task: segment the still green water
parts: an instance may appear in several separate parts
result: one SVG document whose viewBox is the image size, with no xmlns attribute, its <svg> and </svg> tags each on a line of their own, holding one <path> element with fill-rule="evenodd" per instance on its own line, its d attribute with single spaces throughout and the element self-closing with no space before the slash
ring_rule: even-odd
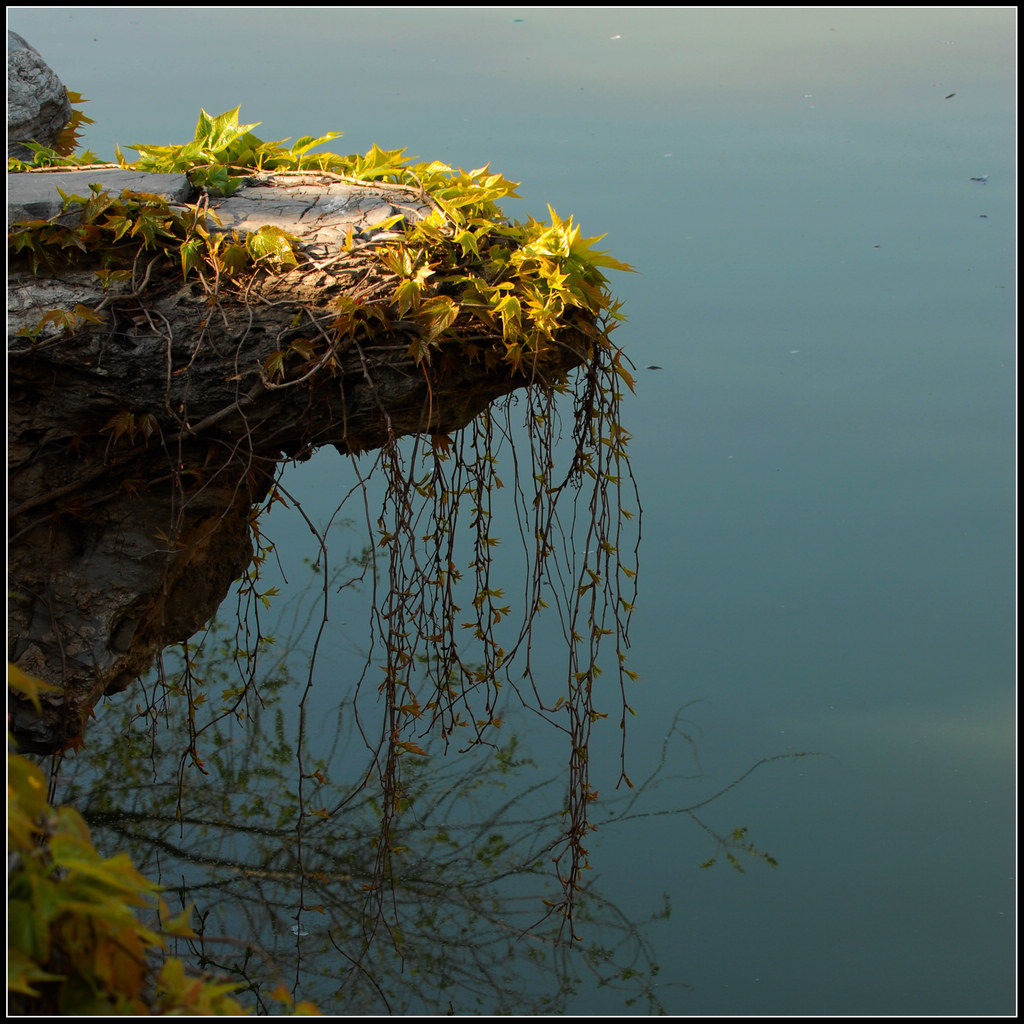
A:
<svg viewBox="0 0 1024 1024">
<path fill-rule="evenodd" d="M 714 793 L 762 757 L 798 750 L 826 756 L 769 764 L 706 811 L 717 828 L 741 827 L 780 864 L 699 870 L 714 848 L 686 816 L 666 815 L 606 824 L 590 847 L 602 894 L 634 920 L 647 920 L 670 901 L 671 915 L 641 927 L 657 964 L 660 1002 L 672 1014 L 1002 1014 L 1014 1012 L 1015 24 L 1013 9 L 487 9 L 11 9 L 8 21 L 90 105 L 86 145 L 108 160 L 115 145 L 186 140 L 201 106 L 215 113 L 238 105 L 264 139 L 343 130 L 337 149 L 395 148 L 469 168 L 487 163 L 523 185 L 511 216 L 570 214 L 639 272 L 613 281 L 630 319 L 616 336 L 639 368 L 638 394 L 626 409 L 644 514 L 640 598 L 632 627 L 635 719 L 629 741 L 630 775 L 643 779 L 657 764 L 667 723 L 683 705 L 698 758 L 681 742 L 643 811 L 689 806 Z M 340 604 L 317 686 L 330 733 L 342 683 L 362 646 L 358 599 Z M 316 521 L 325 522 L 353 481 L 345 462 L 326 451 L 284 481 Z M 570 1014 L 649 1012 L 583 980 L 559 1005 Z M 290 577 L 315 550 L 301 521 L 284 518 L 271 529 Z M 469 981 L 453 979 L 420 997 L 424 1008 L 475 1007 Z M 564 754 L 523 724 L 522 744 L 547 771 L 556 768 Z M 543 1006 L 545 974 L 524 982 L 520 1011 Z M 596 785 L 615 785 L 617 736 L 610 736 Z M 338 975 L 340 959 L 323 953 L 315 970 Z"/>
</svg>

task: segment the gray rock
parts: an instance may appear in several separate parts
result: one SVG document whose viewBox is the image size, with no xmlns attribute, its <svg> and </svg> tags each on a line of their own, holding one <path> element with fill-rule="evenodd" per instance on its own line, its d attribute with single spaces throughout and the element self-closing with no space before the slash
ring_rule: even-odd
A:
<svg viewBox="0 0 1024 1024">
<path fill-rule="evenodd" d="M 8 156 L 26 160 L 32 157 L 32 151 L 19 143 L 34 142 L 50 147 L 55 145 L 72 115 L 71 105 L 65 87 L 35 49 L 16 33 L 8 31 Z"/>
<path fill-rule="evenodd" d="M 268 224 L 281 226 L 301 242 L 300 262 L 273 272 L 238 273 L 232 281 L 183 274 L 179 261 L 141 254 L 130 280 L 99 280 L 95 262 L 36 273 L 16 263 L 8 269 L 8 660 L 62 689 L 43 698 L 42 712 L 16 696 L 9 700 L 9 728 L 22 751 L 51 752 L 79 735 L 101 698 L 125 690 L 169 643 L 185 639 L 208 621 L 252 560 L 251 510 L 265 501 L 281 461 L 307 459 L 314 448 L 332 445 L 346 454 L 374 450 L 408 434 L 451 434 L 463 428 L 500 396 L 530 385 L 535 378 L 482 355 L 504 350 L 501 329 L 470 328 L 481 358 L 468 358 L 460 344 L 438 338 L 422 362 L 409 347 L 422 329 L 394 312 L 363 321 L 338 309 L 347 297 L 375 312 L 391 309 L 397 278 L 375 257 L 396 233 L 383 225 L 396 216 L 412 222 L 435 209 L 419 187 L 357 182 L 321 172 L 256 175 L 231 199 L 209 199 L 208 226 L 245 234 Z M 95 180 L 112 191 L 129 184 L 124 169 L 89 168 L 8 175 L 11 201 L 32 208 L 22 189 L 62 190 L 84 195 Z M 565 329 L 544 372 L 557 380 L 586 359 L 594 327 Z M 300 337 L 316 339 L 316 361 L 289 357 L 282 376 L 270 369 Z M 153 438 L 115 433 L 115 419 L 127 415 L 154 428 Z M 139 174 L 134 188 L 156 193 L 172 175 Z M 102 322 L 78 315 L 81 308 L 101 314 Z M 67 312 L 68 327 L 47 317 Z"/>
<path fill-rule="evenodd" d="M 248 234 L 265 225 L 278 226 L 300 237 L 306 246 L 342 246 L 349 229 L 357 240 L 383 242 L 390 236 L 378 226 L 396 215 L 409 222 L 419 221 L 431 213 L 432 206 L 417 190 L 399 186 L 341 180 L 333 175 L 310 172 L 281 172 L 252 177 L 233 197 L 212 199 L 209 206 L 216 213 L 216 223 L 207 224 L 211 230 L 223 229 Z"/>
<path fill-rule="evenodd" d="M 61 211 L 63 204 L 58 188 L 66 194 L 89 195 L 89 184 L 97 183 L 116 196 L 125 190 L 159 194 L 170 202 L 185 202 L 190 198 L 191 189 L 186 175 L 139 172 L 113 167 L 36 171 L 7 175 L 8 208 L 8 225 L 19 221 L 51 218 Z"/>
</svg>

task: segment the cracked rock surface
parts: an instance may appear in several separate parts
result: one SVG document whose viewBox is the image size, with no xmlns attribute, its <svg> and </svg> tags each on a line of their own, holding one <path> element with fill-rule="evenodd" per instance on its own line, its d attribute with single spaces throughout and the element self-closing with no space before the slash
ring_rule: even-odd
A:
<svg viewBox="0 0 1024 1024">
<path fill-rule="evenodd" d="M 8 70 L 7 87 L 8 109 L 8 156 L 23 160 L 32 160 L 32 151 L 21 143 L 32 142 L 52 148 L 71 119 L 72 109 L 64 85 L 38 52 L 18 34 L 8 30 Z"/>
</svg>

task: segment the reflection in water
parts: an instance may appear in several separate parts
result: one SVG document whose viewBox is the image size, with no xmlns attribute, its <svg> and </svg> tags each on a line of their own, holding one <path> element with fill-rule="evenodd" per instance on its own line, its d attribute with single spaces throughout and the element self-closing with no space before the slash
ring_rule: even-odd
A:
<svg viewBox="0 0 1024 1024">
<path fill-rule="evenodd" d="M 204 34 L 176 9 L 20 8 L 11 21 L 91 103 L 89 147 L 103 154 L 137 138 L 180 138 L 194 111 L 231 81 L 248 83 L 223 101 L 261 114 L 272 139 L 297 131 L 295 95 L 302 94 L 302 130 L 343 128 L 353 149 L 377 143 L 475 168 L 485 162 L 524 182 L 515 215 L 570 209 L 643 273 L 622 278 L 629 321 L 618 336 L 644 370 L 632 408 L 633 464 L 645 495 L 643 600 L 632 628 L 634 665 L 642 677 L 630 744 L 642 754 L 657 743 L 666 711 L 691 696 L 707 697 L 708 773 L 722 766 L 714 735 L 759 753 L 778 733 L 837 755 L 843 766 L 785 786 L 801 807 L 774 814 L 770 850 L 781 853 L 779 872 L 749 870 L 742 898 L 726 873 L 688 875 L 676 831 L 637 823 L 621 845 L 611 827 L 592 848 L 594 869 L 608 875 L 646 867 L 629 891 L 647 913 L 671 885 L 673 917 L 648 929 L 663 970 L 693 984 L 693 991 L 662 995 L 671 1012 L 727 1015 L 1012 1014 L 1014 1005 L 1013 573 L 1014 335 L 1015 15 L 1008 9 L 777 9 L 535 9 L 518 25 L 491 9 L 407 9 L 407 38 L 398 61 L 389 11 L 372 8 L 250 9 L 245 47 L 222 46 L 239 25 L 233 8 L 203 10 Z M 318 523 L 331 514 L 338 461 L 330 451 L 299 468 Z M 369 82 L 387 65 L 391 87 L 338 112 L 337 89 L 323 89 L 323 68 L 340 67 L 353 82 Z M 776 805 L 755 784 L 730 794 L 727 828 L 763 819 Z M 146 49 L 147 73 L 133 79 L 133 103 L 125 104 L 122 54 L 139 52 L 140 32 L 178 44 Z M 282 49 L 307 55 L 290 84 L 248 73 Z M 187 102 L 173 103 L 183 47 L 193 56 Z M 295 944 L 292 897 L 275 940 Z M 341 975 L 342 956 L 331 947 L 317 966 Z M 437 117 L 441 97 L 460 97 L 457 116 Z M 112 757 L 108 782 L 128 771 L 129 757 Z M 308 912 L 300 924 L 315 940 L 320 914 Z M 355 765 L 331 768 L 331 780 L 359 776 Z M 253 961 L 249 972 L 273 988 L 269 970 Z M 646 798 L 673 808 L 666 784 Z M 212 870 L 176 871 L 212 883 Z M 183 844 L 175 825 L 156 833 Z M 352 828 L 342 813 L 326 829 Z M 332 611 L 332 634 L 346 616 Z"/>
<path fill-rule="evenodd" d="M 601 987 L 620 1007 L 641 1013 L 659 1013 L 659 970 L 646 925 L 671 913 L 668 902 L 647 920 L 637 920 L 588 885 L 580 901 L 576 926 L 583 941 L 569 942 L 555 907 L 559 891 L 549 868 L 565 800 L 565 779 L 547 778 L 511 739 L 502 749 L 475 750 L 457 758 L 417 757 L 403 774 L 402 812 L 393 830 L 393 872 L 383 885 L 376 884 L 381 805 L 369 770 L 352 771 L 350 735 L 338 728 L 334 748 L 317 758 L 307 754 L 305 771 L 298 775 L 284 698 L 293 683 L 283 662 L 260 684 L 258 700 L 245 716 L 215 712 L 199 727 L 181 683 L 187 674 L 229 698 L 235 639 L 214 629 L 185 668 L 148 687 L 149 702 L 117 723 L 109 714 L 91 731 L 88 749 L 60 767 L 60 800 L 81 807 L 100 849 L 122 850 L 184 905 L 194 904 L 193 926 L 199 936 L 171 951 L 202 969 L 237 979 L 257 1012 L 268 1012 L 266 996 L 280 984 L 329 1013 L 560 1013 L 581 988 Z M 606 817 L 621 823 L 652 814 L 688 814 L 735 867 L 746 854 L 774 863 L 750 843 L 742 829 L 720 835 L 697 816 L 698 807 L 673 809 L 651 802 L 681 728 L 675 723 L 659 768 L 627 798 L 602 802 Z M 339 722 L 355 720 L 347 701 L 339 711 Z"/>
</svg>

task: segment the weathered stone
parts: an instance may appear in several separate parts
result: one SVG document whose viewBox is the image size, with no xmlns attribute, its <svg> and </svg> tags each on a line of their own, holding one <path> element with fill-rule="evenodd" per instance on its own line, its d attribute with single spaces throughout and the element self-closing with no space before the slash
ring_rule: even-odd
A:
<svg viewBox="0 0 1024 1024">
<path fill-rule="evenodd" d="M 48 219 L 60 213 L 64 202 L 58 189 L 67 194 L 89 195 L 89 186 L 95 183 L 115 195 L 120 195 L 123 190 L 142 191 L 159 195 L 171 202 L 184 203 L 191 197 L 192 189 L 184 174 L 152 174 L 113 167 L 105 167 L 101 169 L 71 170 L 66 168 L 41 170 L 29 173 L 9 174 L 7 180 L 8 224 L 30 219 Z"/>
<path fill-rule="evenodd" d="M 502 340 L 472 328 L 478 358 L 469 358 L 458 341 L 431 349 L 431 359 L 417 363 L 409 350 L 424 328 L 399 316 L 390 303 L 397 280 L 373 256 L 396 233 L 376 226 L 399 213 L 409 221 L 433 212 L 432 200 L 417 188 L 352 182 L 326 173 L 261 175 L 230 199 L 209 200 L 207 228 L 246 232 L 272 222 L 299 238 L 300 265 L 235 281 L 183 280 L 179 263 L 146 256 L 137 262 L 134 279 L 102 286 L 90 265 L 66 270 L 56 278 L 8 269 L 9 661 L 62 689 L 45 700 L 42 716 L 17 697 L 9 702 L 9 726 L 22 750 L 52 751 L 78 735 L 101 696 L 124 690 L 168 643 L 187 638 L 207 621 L 251 561 L 250 512 L 266 496 L 282 457 L 303 459 L 325 444 L 350 453 L 375 448 L 406 434 L 458 431 L 501 396 L 541 378 L 518 375 L 499 359 L 481 355 Z M 567 330 L 545 372 L 558 377 L 587 358 L 586 323 Z M 81 323 L 70 333 L 41 323 L 49 310 L 73 311 L 78 304 L 103 312 L 103 324 Z M 371 326 L 339 327 L 339 299 L 359 299 L 381 313 Z M 294 342 L 316 356 L 290 356 L 286 379 L 267 375 L 267 362 Z M 8 176 L 14 203 L 22 190 L 54 176 L 32 173 Z M 97 171 L 83 169 L 66 189 L 82 194 Z"/>
<path fill-rule="evenodd" d="M 341 246 L 350 230 L 358 237 L 368 238 L 382 221 L 398 216 L 412 222 L 433 210 L 427 198 L 412 189 L 339 179 L 336 175 L 295 172 L 271 174 L 254 178 L 229 198 L 210 198 L 207 208 L 216 215 L 206 220 L 209 230 L 235 231 L 244 236 L 266 225 L 279 226 L 300 237 L 304 244 L 318 246 Z M 7 175 L 8 223 L 33 219 L 48 219 L 61 213 L 64 203 L 61 193 L 87 196 L 93 183 L 118 196 L 125 190 L 159 195 L 173 203 L 185 203 L 194 193 L 185 175 L 150 173 L 104 165 L 77 169 L 47 169 Z"/>
<path fill-rule="evenodd" d="M 8 156 L 30 161 L 33 151 L 20 143 L 33 142 L 52 148 L 71 119 L 72 110 L 65 87 L 36 50 L 16 33 L 8 31 Z"/>
</svg>

